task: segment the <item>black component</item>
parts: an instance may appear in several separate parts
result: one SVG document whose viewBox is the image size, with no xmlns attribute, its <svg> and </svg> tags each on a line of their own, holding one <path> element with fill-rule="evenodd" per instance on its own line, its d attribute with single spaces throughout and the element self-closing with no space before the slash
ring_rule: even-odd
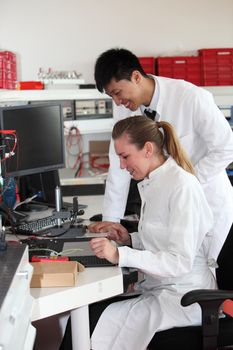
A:
<svg viewBox="0 0 233 350">
<path fill-rule="evenodd" d="M 96 87 L 96 85 L 94 84 L 80 84 L 79 89 L 95 89 Z"/>
<path fill-rule="evenodd" d="M 7 244 L 5 238 L 5 233 L 2 229 L 2 231 L 0 231 L 0 251 L 3 251 L 7 249 Z"/>
<path fill-rule="evenodd" d="M 28 215 L 13 210 L 9 208 L 3 203 L 1 203 L 0 208 L 0 214 L 2 217 L 2 224 L 6 226 L 7 225 L 15 225 L 21 222 L 24 222 Z"/>
</svg>

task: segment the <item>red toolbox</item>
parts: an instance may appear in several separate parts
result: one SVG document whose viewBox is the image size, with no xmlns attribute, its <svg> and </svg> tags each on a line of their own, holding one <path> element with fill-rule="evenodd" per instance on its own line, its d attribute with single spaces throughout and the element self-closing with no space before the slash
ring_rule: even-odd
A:
<svg viewBox="0 0 233 350">
<path fill-rule="evenodd" d="M 0 51 L 0 88 L 7 89 L 15 89 L 16 79 L 17 75 L 16 64 L 16 56 L 13 52 L 7 51 Z"/>
<path fill-rule="evenodd" d="M 203 49 L 199 50 L 201 60 L 203 77 L 203 86 L 233 85 L 233 48 L 212 48 L 210 49 Z"/>
<path fill-rule="evenodd" d="M 160 76 L 169 77 L 179 79 L 183 79 L 197 85 L 202 85 L 201 63 L 200 56 L 174 56 L 172 57 L 159 57 L 156 59 L 157 67 L 157 74 Z"/>
<path fill-rule="evenodd" d="M 19 90 L 40 90 L 44 89 L 44 84 L 42 82 L 38 81 L 21 81 L 16 83 L 16 89 Z"/>
<path fill-rule="evenodd" d="M 146 74 L 155 74 L 155 58 L 153 57 L 138 57 L 140 63 L 142 67 Z"/>
</svg>

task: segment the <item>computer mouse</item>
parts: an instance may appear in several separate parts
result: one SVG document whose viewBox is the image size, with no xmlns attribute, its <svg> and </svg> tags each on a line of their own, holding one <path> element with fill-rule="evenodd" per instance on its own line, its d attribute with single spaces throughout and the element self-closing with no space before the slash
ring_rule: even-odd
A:
<svg viewBox="0 0 233 350">
<path fill-rule="evenodd" d="M 102 214 L 96 214 L 94 215 L 88 219 L 91 221 L 102 221 Z"/>
</svg>

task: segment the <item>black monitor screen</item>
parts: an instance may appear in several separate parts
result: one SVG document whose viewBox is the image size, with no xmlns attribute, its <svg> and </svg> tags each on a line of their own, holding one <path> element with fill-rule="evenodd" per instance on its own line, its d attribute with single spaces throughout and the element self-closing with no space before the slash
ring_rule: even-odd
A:
<svg viewBox="0 0 233 350">
<path fill-rule="evenodd" d="M 15 150 L 15 155 L 6 160 L 5 165 L 5 175 L 14 176 L 18 176 L 29 175 L 57 169 L 65 167 L 64 138 L 63 123 L 63 119 L 60 105 L 51 104 L 49 105 L 29 105 L 9 107 L 0 108 L 0 125 L 2 130 L 16 130 L 17 139 L 17 146 Z"/>
</svg>

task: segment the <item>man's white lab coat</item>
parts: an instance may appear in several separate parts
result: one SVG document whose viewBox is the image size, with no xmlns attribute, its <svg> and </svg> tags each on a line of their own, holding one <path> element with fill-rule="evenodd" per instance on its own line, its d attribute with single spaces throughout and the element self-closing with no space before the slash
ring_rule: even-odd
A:
<svg viewBox="0 0 233 350">
<path fill-rule="evenodd" d="M 103 313 L 92 335 L 92 350 L 144 350 L 156 331 L 162 330 L 172 327 L 186 326 L 200 323 L 201 319 L 200 307 L 196 304 L 188 307 L 182 307 L 179 302 L 183 294 L 193 289 L 205 288 L 209 289 L 216 288 L 215 278 L 208 267 L 204 241 L 207 237 L 206 235 L 213 225 L 213 217 L 200 184 L 194 176 L 186 172 L 170 157 L 163 165 L 152 172 L 148 179 L 143 180 L 138 186 L 142 200 L 141 215 L 139 223 L 139 232 L 131 233 L 133 249 L 128 247 L 119 247 L 119 266 L 137 268 L 145 273 L 145 279 L 138 288 L 143 292 L 140 297 L 111 304 Z"/>
<path fill-rule="evenodd" d="M 204 89 L 182 80 L 179 80 L 154 76 L 156 83 L 156 88 L 159 93 L 157 105 L 153 105 L 153 97 L 152 103 L 149 107 L 157 111 L 157 120 L 162 120 L 170 122 L 175 128 L 179 138 L 182 144 L 186 150 L 195 168 L 197 176 L 203 187 L 206 197 L 214 215 L 213 239 L 210 247 L 209 258 L 216 259 L 228 233 L 233 220 L 233 189 L 226 173 L 225 169 L 233 160 L 233 134 L 229 124 L 215 103 L 211 93 Z M 130 179 L 129 173 L 125 170 L 120 169 L 118 156 L 116 154 L 112 142 L 110 148 L 110 167 L 106 185 L 103 212 L 103 218 L 112 221 L 118 221 L 123 218 L 128 194 Z M 114 106 L 114 116 L 115 122 L 132 114 L 133 113 L 122 106 L 118 107 Z"/>
</svg>

